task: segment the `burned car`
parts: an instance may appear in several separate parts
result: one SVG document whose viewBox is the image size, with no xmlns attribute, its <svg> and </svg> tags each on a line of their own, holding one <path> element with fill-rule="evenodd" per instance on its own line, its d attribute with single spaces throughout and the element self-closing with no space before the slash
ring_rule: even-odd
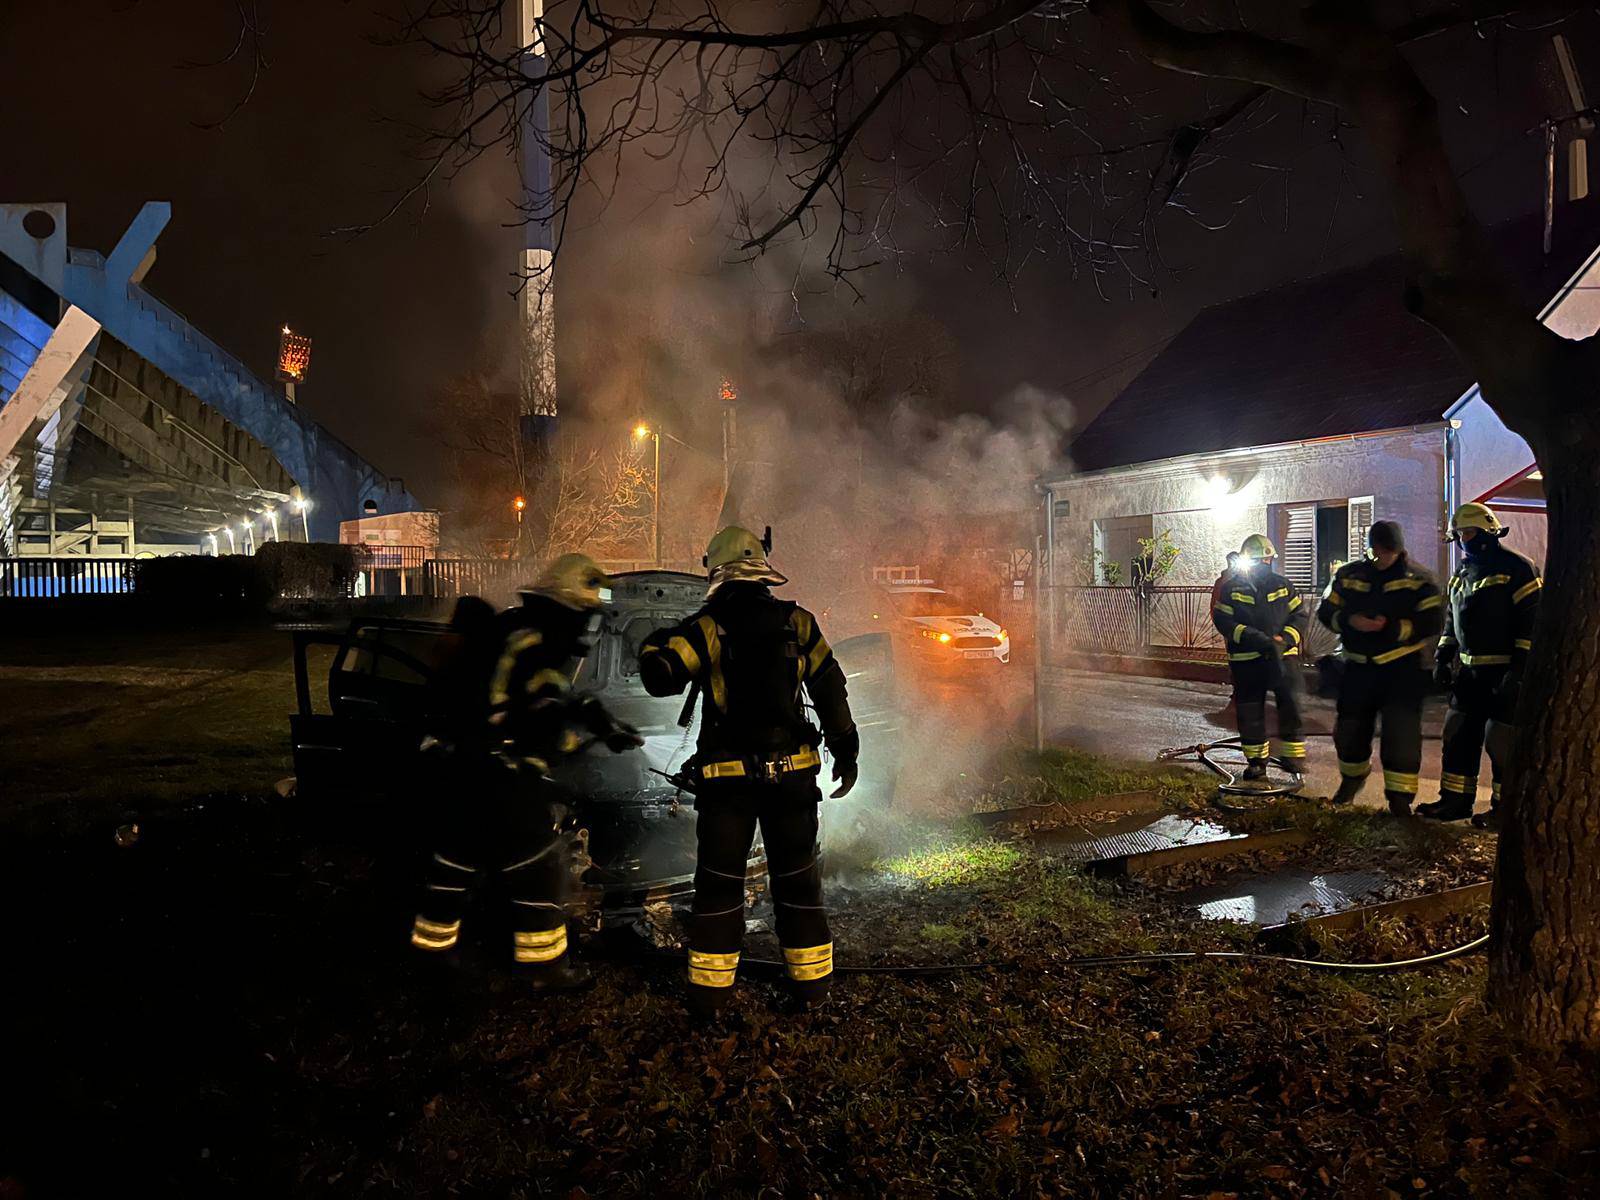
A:
<svg viewBox="0 0 1600 1200">
<path fill-rule="evenodd" d="M 619 915 L 635 913 L 646 903 L 691 891 L 695 857 L 695 817 L 692 800 L 669 780 L 694 750 L 700 714 L 680 697 L 651 697 L 638 677 L 639 644 L 653 629 L 682 620 L 701 606 L 705 579 L 680 572 L 644 571 L 616 576 L 600 641 L 576 674 L 575 689 L 602 699 L 610 711 L 639 730 L 646 744 L 635 753 L 580 755 L 557 768 L 556 779 L 572 797 L 571 833 L 580 842 L 582 876 L 572 904 L 577 911 Z M 290 720 L 297 793 L 310 802 L 375 802 L 406 812 L 419 777 L 419 751 L 435 693 L 434 678 L 456 649 L 455 634 L 444 622 L 376 618 L 353 620 L 344 632 L 298 631 L 293 636 L 298 710 Z M 885 634 L 867 634 L 834 645 L 847 677 L 853 713 L 862 735 L 863 785 L 883 800 L 892 792 L 898 728 L 892 651 Z M 331 647 L 326 706 L 313 703 L 309 651 L 314 646 Z M 758 843 L 748 867 L 753 881 L 763 876 L 764 863 Z"/>
</svg>

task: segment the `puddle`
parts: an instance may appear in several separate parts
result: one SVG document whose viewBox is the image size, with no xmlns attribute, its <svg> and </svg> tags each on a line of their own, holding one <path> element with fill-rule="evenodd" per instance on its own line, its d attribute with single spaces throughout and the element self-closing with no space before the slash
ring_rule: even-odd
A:
<svg viewBox="0 0 1600 1200">
<path fill-rule="evenodd" d="M 1133 814 L 1118 820 L 1075 828 L 1061 828 L 1037 832 L 1034 838 L 1070 860 L 1090 863 L 1178 847 L 1241 839 L 1245 836 L 1208 820 L 1170 814 L 1153 819 L 1147 814 Z"/>
<path fill-rule="evenodd" d="M 1267 925 L 1340 911 L 1378 900 L 1393 881 L 1386 873 L 1365 871 L 1319 873 L 1308 869 L 1289 868 L 1261 877 L 1197 888 L 1173 897 L 1177 904 L 1189 907 L 1205 918 Z"/>
</svg>

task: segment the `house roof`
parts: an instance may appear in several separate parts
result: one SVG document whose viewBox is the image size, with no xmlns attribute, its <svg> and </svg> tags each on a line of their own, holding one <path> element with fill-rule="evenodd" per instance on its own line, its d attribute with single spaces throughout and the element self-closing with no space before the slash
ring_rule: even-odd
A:
<svg viewBox="0 0 1600 1200">
<path fill-rule="evenodd" d="M 1474 380 L 1444 338 L 1400 307 L 1405 265 L 1399 254 L 1204 309 L 1073 441 L 1069 452 L 1074 473 L 1203 453 L 1418 425 L 1436 421 Z M 1542 255 L 1540 213 L 1497 225 L 1489 233 L 1502 259 L 1532 301 L 1543 304 L 1563 286 L 1600 244 L 1600 198 L 1559 208 L 1550 256 Z"/>
</svg>

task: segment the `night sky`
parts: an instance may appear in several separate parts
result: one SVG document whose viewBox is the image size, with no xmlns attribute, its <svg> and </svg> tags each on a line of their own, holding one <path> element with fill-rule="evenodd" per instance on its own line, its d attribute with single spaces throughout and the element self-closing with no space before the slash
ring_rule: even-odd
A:
<svg viewBox="0 0 1600 1200">
<path fill-rule="evenodd" d="M 378 215 L 416 167 L 405 131 L 393 121 L 425 115 L 417 91 L 433 67 L 414 50 L 374 44 L 385 29 L 383 1 L 263 0 L 270 65 L 247 104 L 220 129 L 201 128 L 225 115 L 248 83 L 248 63 L 189 70 L 181 65 L 224 55 L 238 33 L 233 5 L 207 0 L 55 0 L 47 4 L 0 3 L 0 66 L 8 101 L 0 107 L 0 190 L 6 201 L 67 201 L 71 243 L 107 251 L 144 199 L 170 199 L 174 212 L 146 286 L 266 375 L 285 321 L 316 339 L 312 375 L 300 402 L 341 437 L 435 504 L 442 477 L 425 429 L 444 380 L 474 367 L 503 374 L 513 314 L 512 168 L 504 156 L 486 159 L 429 205 L 351 241 L 328 232 Z M 929 312 L 951 333 L 960 407 L 986 413 L 1022 383 L 1065 397 L 1080 422 L 1202 306 L 1393 249 L 1381 190 L 1362 160 L 1358 132 L 1333 147 L 1326 117 L 1277 98 L 1274 123 L 1215 170 L 1203 194 L 1245 199 L 1221 233 L 1174 213 L 1162 225 L 1168 267 L 1157 296 L 1112 279 L 1108 295 L 1058 262 L 1036 259 L 1008 289 L 979 254 L 907 259 L 898 275 L 865 279 L 869 307 Z M 1466 38 L 1426 49 L 1420 61 L 1443 100 L 1457 159 L 1489 218 L 1534 208 L 1541 184 L 1538 143 L 1524 132 L 1546 107 L 1530 67 L 1542 33 L 1502 43 Z M 573 363 L 604 355 L 622 295 L 640 289 L 670 298 L 687 261 L 704 263 L 692 287 L 738 291 L 753 273 L 717 270 L 718 239 L 706 236 L 648 282 L 628 249 L 657 223 L 661 210 L 620 203 L 568 243 L 557 277 L 563 389 L 584 404 L 584 388 L 568 386 Z M 1585 67 L 1600 60 L 1590 23 L 1571 31 Z M 1253 156 L 1288 170 L 1266 172 L 1245 162 Z M 1227 216 L 1220 201 L 1207 218 Z"/>
</svg>

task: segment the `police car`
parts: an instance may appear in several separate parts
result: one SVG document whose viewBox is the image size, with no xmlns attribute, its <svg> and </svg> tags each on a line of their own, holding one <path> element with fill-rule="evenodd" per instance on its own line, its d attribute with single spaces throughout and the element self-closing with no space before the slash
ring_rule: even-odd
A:
<svg viewBox="0 0 1600 1200">
<path fill-rule="evenodd" d="M 1008 632 L 997 622 L 928 580 L 908 580 L 886 585 L 884 600 L 900 633 L 908 635 L 909 647 L 931 664 L 952 664 L 975 660 L 1009 663 L 1011 648 Z"/>
</svg>

